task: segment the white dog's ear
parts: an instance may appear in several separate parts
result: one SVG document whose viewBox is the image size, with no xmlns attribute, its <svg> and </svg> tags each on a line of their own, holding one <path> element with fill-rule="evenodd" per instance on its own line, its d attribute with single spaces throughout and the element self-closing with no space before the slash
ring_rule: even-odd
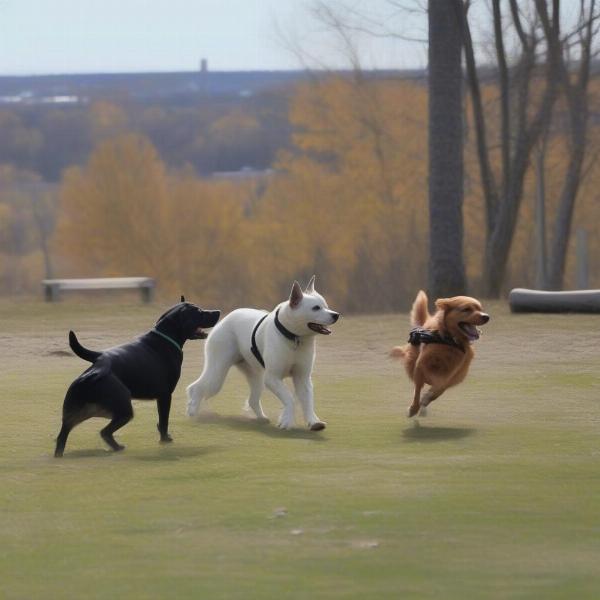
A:
<svg viewBox="0 0 600 600">
<path fill-rule="evenodd" d="M 313 275 L 305 289 L 304 293 L 309 294 L 311 294 L 315 292 L 315 275 Z"/>
<path fill-rule="evenodd" d="M 300 303 L 302 301 L 303 295 L 302 289 L 297 281 L 294 281 L 290 295 L 289 299 L 289 303 L 292 308 L 296 308 Z"/>
</svg>

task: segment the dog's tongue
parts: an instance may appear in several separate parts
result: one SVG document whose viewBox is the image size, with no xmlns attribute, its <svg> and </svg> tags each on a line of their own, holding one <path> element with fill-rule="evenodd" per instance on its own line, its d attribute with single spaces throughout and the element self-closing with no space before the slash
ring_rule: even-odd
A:
<svg viewBox="0 0 600 600">
<path fill-rule="evenodd" d="M 326 327 L 320 324 L 314 323 L 308 323 L 308 327 L 314 331 L 321 334 L 326 335 L 327 335 L 331 334 L 331 330 L 330 330 Z"/>
<path fill-rule="evenodd" d="M 465 324 L 463 327 L 464 332 L 466 333 L 468 338 L 470 342 L 476 341 L 479 337 L 479 331 L 476 326 L 469 324 Z"/>
</svg>

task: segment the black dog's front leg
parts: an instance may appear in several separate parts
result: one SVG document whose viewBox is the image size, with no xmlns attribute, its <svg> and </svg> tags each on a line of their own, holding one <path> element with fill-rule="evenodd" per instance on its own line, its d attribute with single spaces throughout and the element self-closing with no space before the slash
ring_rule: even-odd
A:
<svg viewBox="0 0 600 600">
<path fill-rule="evenodd" d="M 157 427 L 160 434 L 160 441 L 164 443 L 173 441 L 168 432 L 169 418 L 171 402 L 171 395 L 160 397 L 157 401 L 159 420 Z"/>
</svg>

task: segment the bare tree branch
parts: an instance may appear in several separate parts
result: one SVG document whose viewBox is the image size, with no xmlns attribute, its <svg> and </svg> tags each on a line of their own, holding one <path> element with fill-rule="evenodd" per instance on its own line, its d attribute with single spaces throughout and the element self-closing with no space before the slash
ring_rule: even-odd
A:
<svg viewBox="0 0 600 600">
<path fill-rule="evenodd" d="M 487 230 L 490 231 L 494 228 L 496 209 L 498 202 L 498 196 L 496 184 L 490 162 L 487 144 L 487 133 L 478 73 L 476 67 L 473 43 L 465 7 L 460 3 L 456 3 L 456 14 L 462 33 L 467 70 L 467 74 L 471 95 L 476 131 L 476 138 L 481 180 L 484 191 L 485 207 Z"/>
<path fill-rule="evenodd" d="M 514 26 L 523 48 L 526 51 L 528 47 L 529 43 L 527 36 L 524 31 L 521 21 L 521 15 L 516 0 L 510 0 L 510 7 Z"/>
<path fill-rule="evenodd" d="M 502 18 L 500 6 L 500 0 L 492 0 L 496 55 L 497 59 L 499 75 L 501 114 L 501 124 L 500 141 L 502 153 L 503 189 L 505 193 L 509 186 L 511 165 L 510 164 L 511 147 L 510 140 L 510 123 L 509 90 L 510 86 L 509 75 L 504 44 L 503 33 Z"/>
</svg>

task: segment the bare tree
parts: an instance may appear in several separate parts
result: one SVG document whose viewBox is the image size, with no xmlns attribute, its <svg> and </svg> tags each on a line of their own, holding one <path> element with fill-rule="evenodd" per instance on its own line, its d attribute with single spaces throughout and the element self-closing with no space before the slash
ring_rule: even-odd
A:
<svg viewBox="0 0 600 600">
<path fill-rule="evenodd" d="M 534 149 L 549 126 L 557 100 L 563 93 L 566 99 L 569 121 L 570 156 L 554 228 L 548 278 L 549 285 L 561 287 L 574 205 L 581 177 L 585 154 L 585 130 L 588 118 L 588 88 L 593 38 L 597 31 L 594 25 L 598 17 L 594 0 L 580 0 L 579 19 L 566 34 L 561 31 L 561 0 L 536 0 L 526 3 L 508 0 L 508 15 L 502 11 L 506 5 L 498 0 L 491 0 L 495 55 L 495 64 L 487 68 L 487 76 L 496 78 L 499 89 L 499 139 L 492 142 L 488 139 L 489 124 L 486 118 L 481 91 L 481 74 L 476 64 L 476 57 L 468 15 L 469 1 L 463 0 L 457 9 L 462 28 L 468 80 L 474 117 L 479 168 L 485 202 L 486 245 L 482 270 L 484 294 L 494 297 L 499 296 L 505 275 L 508 258 L 524 193 L 524 181 Z M 492 167 L 491 152 L 495 142 L 500 149 L 501 156 L 500 177 Z M 512 61 L 507 48 L 507 37 L 515 41 Z M 577 69 L 569 58 L 576 55 L 578 63 Z M 539 95 L 533 92 L 540 87 L 544 90 Z"/>
<path fill-rule="evenodd" d="M 480 34 L 482 19 L 472 19 L 471 0 L 450 0 L 439 2 L 428 0 L 430 30 L 438 9 L 444 13 L 454 10 L 464 52 L 469 95 L 472 107 L 476 146 L 484 203 L 486 240 L 482 268 L 482 291 L 485 296 L 499 297 L 504 283 L 509 256 L 525 192 L 525 182 L 536 148 L 545 148 L 544 136 L 567 133 L 569 154 L 557 211 L 546 220 L 552 223 L 552 233 L 539 234 L 538 247 L 549 255 L 543 258 L 545 287 L 561 287 L 563 279 L 575 203 L 581 180 L 586 171 L 586 130 L 589 119 L 589 85 L 599 14 L 597 0 L 572 0 L 566 10 L 558 0 L 489 0 L 492 45 L 491 60 L 484 60 L 473 39 L 472 26 L 475 21 Z M 435 92 L 435 65 L 430 65 L 431 156 L 430 189 L 431 228 L 430 282 L 456 279 L 461 267 L 444 263 L 453 255 L 462 265 L 462 257 L 456 242 L 462 235 L 462 223 L 458 226 L 459 202 L 455 199 L 461 194 L 451 175 L 462 175 L 462 160 L 458 163 L 457 153 L 447 150 L 443 138 L 450 130 L 435 129 L 437 110 L 453 111 L 455 96 L 450 92 Z M 352 2 L 345 12 L 335 11 L 322 0 L 318 4 L 321 19 L 347 43 L 353 32 L 380 37 L 411 38 L 395 32 L 393 22 L 367 18 L 359 19 L 363 7 Z M 455 45 L 451 38 L 445 39 L 440 50 L 435 48 L 435 34 L 430 41 L 429 54 L 439 52 L 439 60 L 455 60 Z M 498 111 L 492 111 L 484 104 L 484 84 L 498 84 Z M 406 15 L 423 10 L 423 3 L 386 0 L 391 8 Z M 566 123 L 560 130 L 551 126 L 558 99 L 564 99 Z M 536 159 L 537 179 L 546 167 L 543 151 Z M 437 73 L 443 77 L 454 72 L 447 62 Z M 540 187 L 537 193 L 537 206 L 542 209 L 543 191 Z M 446 173 L 443 184 L 436 180 L 435 172 Z M 359 63 L 356 53 L 351 55 L 353 67 Z M 453 169 L 443 163 L 457 160 Z M 436 107 L 436 98 L 444 99 Z M 441 29 L 440 36 L 448 34 Z"/>
<path fill-rule="evenodd" d="M 588 91 L 594 38 L 598 31 L 596 24 L 598 17 L 595 0 L 590 0 L 587 6 L 585 0 L 580 0 L 578 18 L 573 31 L 567 36 L 561 39 L 551 24 L 544 3 L 538 0 L 540 19 L 557 67 L 561 90 L 565 97 L 568 119 L 569 159 L 561 192 L 554 225 L 546 287 L 560 289 L 563 285 L 566 258 L 576 198 L 582 178 L 587 147 L 587 137 L 586 133 L 589 117 L 589 96 Z M 573 53 L 574 45 L 578 64 L 574 65 L 570 60 Z"/>
<path fill-rule="evenodd" d="M 48 279 L 53 278 L 54 272 L 50 241 L 55 228 L 57 198 L 55 192 L 48 189 L 48 185 L 38 182 L 34 182 L 29 186 L 31 207 L 32 214 L 38 236 L 40 249 L 44 262 L 44 277 Z"/>
<path fill-rule="evenodd" d="M 540 37 L 538 20 L 524 21 L 516 0 L 510 0 L 510 19 L 518 41 L 518 55 L 513 67 L 509 68 L 505 38 L 505 20 L 499 0 L 492 0 L 495 50 L 500 99 L 499 145 L 502 157 L 499 182 L 492 167 L 490 144 L 488 140 L 488 129 L 481 91 L 480 74 L 476 64 L 476 56 L 468 16 L 469 2 L 461 2 L 457 9 L 462 28 L 468 80 L 474 116 L 478 158 L 485 205 L 486 244 L 482 269 L 483 294 L 498 298 L 504 278 L 510 249 L 523 196 L 524 181 L 532 151 L 550 118 L 557 95 L 556 58 L 554 53 L 546 53 L 545 65 L 540 59 L 540 51 L 543 41 Z M 558 28 L 559 18 L 558 0 L 554 0 L 554 10 L 547 23 L 552 36 Z M 543 80 L 543 93 L 534 108 L 532 86 Z"/>
</svg>

